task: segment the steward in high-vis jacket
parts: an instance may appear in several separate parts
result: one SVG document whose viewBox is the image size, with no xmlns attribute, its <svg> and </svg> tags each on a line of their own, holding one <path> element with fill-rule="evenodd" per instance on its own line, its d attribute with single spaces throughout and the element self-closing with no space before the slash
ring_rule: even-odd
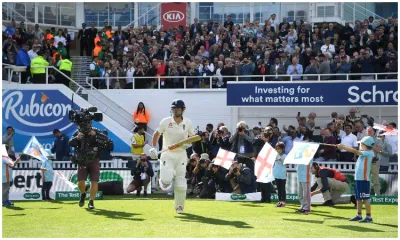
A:
<svg viewBox="0 0 400 240">
<path fill-rule="evenodd" d="M 43 51 L 39 51 L 38 50 L 37 55 L 34 59 L 33 58 L 30 64 L 30 69 L 32 77 L 32 83 L 39 84 L 45 84 L 46 82 L 46 68 L 43 68 L 49 66 L 49 63 L 44 59 L 43 55 L 44 55 Z M 39 67 L 44 67 L 42 68 L 37 68 Z"/>
<path fill-rule="evenodd" d="M 60 71 L 70 78 L 71 78 L 72 64 L 73 63 L 69 60 L 69 56 L 67 56 L 63 59 L 60 59 L 57 63 L 57 67 L 58 67 Z M 57 79 L 57 83 L 59 83 L 63 84 L 68 87 L 69 87 L 69 79 L 61 74 L 58 74 Z"/>
<path fill-rule="evenodd" d="M 354 196 L 340 197 L 349 188 L 349 184 L 345 176 L 339 171 L 335 169 L 320 166 L 315 161 L 312 165 L 312 172 L 315 176 L 316 182 L 311 188 L 311 196 L 322 193 L 324 200 L 324 206 L 332 206 L 335 204 L 355 203 L 355 199 Z"/>
</svg>

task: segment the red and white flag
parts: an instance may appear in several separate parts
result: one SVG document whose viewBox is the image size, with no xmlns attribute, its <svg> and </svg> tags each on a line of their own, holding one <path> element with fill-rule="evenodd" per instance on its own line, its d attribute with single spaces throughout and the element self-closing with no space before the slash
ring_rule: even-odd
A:
<svg viewBox="0 0 400 240">
<path fill-rule="evenodd" d="M 374 124 L 373 128 L 378 130 L 382 130 L 386 132 L 381 135 L 399 136 L 398 135 L 398 129 L 394 129 L 387 127 L 387 126 L 374 123 Z"/>
<path fill-rule="evenodd" d="M 229 169 L 231 166 L 236 155 L 236 153 L 231 152 L 227 150 L 222 150 L 224 149 L 220 148 L 215 159 L 214 160 L 213 164 L 221 166 L 229 170 Z"/>
<path fill-rule="evenodd" d="M 274 148 L 270 145 L 267 143 L 265 143 L 262 149 L 258 155 L 255 164 L 255 173 L 254 173 L 257 178 L 258 183 L 259 182 L 265 182 L 265 179 L 270 179 L 269 175 L 272 175 L 272 169 L 276 159 L 277 154 L 278 154 Z"/>
</svg>

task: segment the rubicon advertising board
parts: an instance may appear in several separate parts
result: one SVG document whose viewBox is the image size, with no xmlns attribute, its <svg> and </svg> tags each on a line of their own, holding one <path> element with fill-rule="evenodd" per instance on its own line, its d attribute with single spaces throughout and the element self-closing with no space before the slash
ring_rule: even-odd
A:
<svg viewBox="0 0 400 240">
<path fill-rule="evenodd" d="M 2 129 L 5 134 L 7 126 L 11 126 L 15 129 L 14 142 L 15 152 L 21 152 L 32 136 L 36 137 L 43 147 L 47 149 L 51 148 L 54 142 L 53 130 L 58 129 L 70 138 L 77 128 L 75 124 L 70 122 L 68 116 L 69 110 L 74 109 L 75 110 L 92 106 L 78 95 L 74 94 L 75 104 L 71 100 L 73 92 L 64 86 L 59 86 L 51 85 L 39 88 L 34 85 L 29 85 L 18 87 L 18 89 L 7 89 L 8 85 L 3 85 L 2 98 L 3 102 L 2 107 Z M 129 141 L 131 133 L 122 127 L 106 115 L 103 115 L 103 122 L 93 122 L 93 126 L 102 130 L 108 129 L 108 136 L 114 141 L 114 152 L 130 152 Z"/>
</svg>

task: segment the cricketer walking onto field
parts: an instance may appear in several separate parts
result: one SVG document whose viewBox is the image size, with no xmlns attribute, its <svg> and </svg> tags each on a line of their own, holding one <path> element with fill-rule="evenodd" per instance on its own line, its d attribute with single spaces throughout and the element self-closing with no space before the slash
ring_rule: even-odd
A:
<svg viewBox="0 0 400 240">
<path fill-rule="evenodd" d="M 184 102 L 181 100 L 175 100 L 171 106 L 171 110 L 172 116 L 163 119 L 160 123 L 160 125 L 154 134 L 152 143 L 153 147 L 150 151 L 150 155 L 152 159 L 157 159 L 158 154 L 155 148 L 158 142 L 159 136 L 163 134 L 163 150 L 170 149 L 167 151 L 162 153 L 160 159 L 160 177 L 159 181 L 160 187 L 163 191 L 168 191 L 174 183 L 174 191 L 175 209 L 178 214 L 183 213 L 186 196 L 187 184 L 185 177 L 187 160 L 186 149 L 192 145 L 190 144 L 185 144 L 180 147 L 174 144 L 196 134 L 195 133 L 191 122 L 188 118 L 183 118 L 183 113 L 186 108 Z M 173 184 L 172 181 L 173 177 L 175 179 Z"/>
</svg>

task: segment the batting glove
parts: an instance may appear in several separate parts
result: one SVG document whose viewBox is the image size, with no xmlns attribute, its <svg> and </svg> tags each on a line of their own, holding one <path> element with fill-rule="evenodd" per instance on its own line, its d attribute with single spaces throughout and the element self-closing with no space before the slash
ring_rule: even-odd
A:
<svg viewBox="0 0 400 240">
<path fill-rule="evenodd" d="M 151 159 L 158 159 L 158 153 L 156 149 L 155 148 L 151 148 L 149 151 L 149 156 L 150 154 Z"/>
</svg>

